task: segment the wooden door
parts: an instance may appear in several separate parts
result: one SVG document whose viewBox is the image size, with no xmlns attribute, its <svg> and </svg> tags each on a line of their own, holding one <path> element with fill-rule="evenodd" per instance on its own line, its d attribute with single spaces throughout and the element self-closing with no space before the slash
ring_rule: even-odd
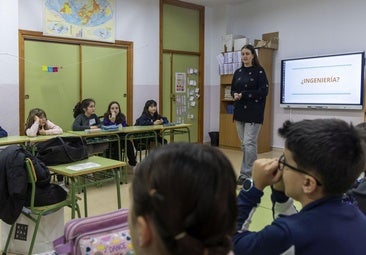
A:
<svg viewBox="0 0 366 255">
<path fill-rule="evenodd" d="M 81 90 L 82 98 L 93 98 L 96 102 L 96 114 L 99 116 L 103 115 L 107 110 L 108 104 L 112 101 L 116 101 L 120 103 L 121 109 L 122 112 L 127 115 L 127 56 L 127 50 L 123 48 L 115 48 L 95 46 L 81 46 L 81 52 L 82 60 L 81 64 L 82 76 L 82 85 Z"/>
<path fill-rule="evenodd" d="M 73 120 L 73 108 L 75 104 L 79 99 L 79 77 L 80 73 L 79 46 L 69 44 L 55 43 L 26 40 L 24 44 L 24 119 L 26 119 L 30 110 L 34 108 L 41 108 L 46 112 L 48 119 L 61 127 L 65 131 L 70 130 Z M 20 134 L 24 134 L 25 130 L 20 127 Z"/>
<path fill-rule="evenodd" d="M 198 69 L 199 58 L 197 56 L 176 54 L 164 54 L 164 80 L 163 78 L 164 85 L 163 100 L 170 103 L 164 105 L 163 111 L 169 113 L 170 121 L 174 122 L 192 124 L 190 128 L 191 132 L 191 142 L 198 142 L 198 130 L 199 112 L 200 90 L 197 78 L 197 74 L 193 72 Z M 178 137 L 174 141 L 186 141 L 186 137 Z"/>
<path fill-rule="evenodd" d="M 204 13 L 204 8 L 179 1 L 169 0 L 160 0 L 161 20 L 161 28 L 160 33 L 161 43 L 160 47 L 161 51 L 160 82 L 160 105 L 163 114 L 169 117 L 171 121 L 188 123 L 192 124 L 190 129 L 192 135 L 191 142 L 202 142 L 203 138 L 202 134 L 203 120 L 203 95 L 204 91 L 203 80 L 204 70 L 203 41 L 204 25 L 203 27 Z M 194 80 L 194 86 L 188 82 Z M 183 80 L 184 84 L 180 85 Z"/>
</svg>

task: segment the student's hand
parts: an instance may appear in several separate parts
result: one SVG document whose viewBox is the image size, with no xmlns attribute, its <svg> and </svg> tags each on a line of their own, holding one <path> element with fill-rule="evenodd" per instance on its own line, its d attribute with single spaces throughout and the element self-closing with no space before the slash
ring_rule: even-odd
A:
<svg viewBox="0 0 366 255">
<path fill-rule="evenodd" d="M 274 187 L 272 188 L 278 191 L 284 192 L 284 183 L 282 178 L 278 181 L 280 182 L 274 183 L 272 186 Z"/>
<path fill-rule="evenodd" d="M 268 159 L 270 158 L 261 158 L 263 159 L 258 159 L 253 163 L 252 172 L 252 176 L 254 184 L 254 186 L 258 189 L 263 191 L 263 189 L 267 186 L 271 185 L 280 181 L 282 177 L 282 172 L 278 170 L 278 159 L 276 158 Z"/>
<path fill-rule="evenodd" d="M 90 129 L 97 129 L 99 127 L 97 126 L 90 126 Z"/>
<path fill-rule="evenodd" d="M 159 125 L 163 123 L 163 120 L 161 119 L 159 119 L 155 121 L 154 124 L 155 125 Z"/>
<path fill-rule="evenodd" d="M 45 131 L 44 126 L 41 126 L 43 127 L 39 130 L 39 134 L 42 135 L 46 135 L 46 129 Z"/>
<path fill-rule="evenodd" d="M 34 122 L 39 122 L 40 120 L 40 118 L 39 117 L 35 115 L 34 118 Z"/>
<path fill-rule="evenodd" d="M 113 122 L 116 120 L 116 113 L 115 112 L 111 112 L 111 115 L 109 115 L 109 120 Z"/>
</svg>

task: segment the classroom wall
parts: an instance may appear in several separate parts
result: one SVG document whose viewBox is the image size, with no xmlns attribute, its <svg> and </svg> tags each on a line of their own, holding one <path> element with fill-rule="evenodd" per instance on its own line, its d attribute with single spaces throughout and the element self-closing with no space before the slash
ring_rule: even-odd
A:
<svg viewBox="0 0 366 255">
<path fill-rule="evenodd" d="M 2 34 L 0 42 L 0 124 L 10 135 L 14 135 L 18 134 L 18 128 L 19 118 L 18 114 L 19 110 L 18 97 L 18 83 L 19 79 L 18 72 L 18 49 L 17 45 L 18 37 L 18 2 L 11 0 L 0 0 L 0 30 Z"/>
<path fill-rule="evenodd" d="M 158 100 L 159 96 L 159 4 L 159 0 L 115 0 L 116 5 L 115 22 L 116 28 L 115 30 L 116 40 L 131 41 L 134 43 L 133 67 L 134 105 L 133 122 L 141 114 L 145 102 L 149 99 L 154 99 Z M 43 0 L 33 0 L 31 1 L 21 1 L 19 8 L 19 29 L 38 31 L 42 31 L 43 21 L 42 8 Z M 98 105 L 98 101 L 96 107 L 105 107 L 107 106 Z"/>
<path fill-rule="evenodd" d="M 274 147 L 283 147 L 282 141 L 275 132 L 285 119 L 299 120 L 305 118 L 336 117 L 357 123 L 363 121 L 363 112 L 357 111 L 343 111 L 287 110 L 279 108 L 280 63 L 281 59 L 288 58 L 365 50 L 366 44 L 365 21 L 363 14 L 366 4 L 363 0 L 351 0 L 346 2 L 342 0 L 278 0 L 274 1 L 262 0 L 256 0 L 241 4 L 205 8 L 205 56 L 204 141 L 209 141 L 208 132 L 218 130 L 219 124 L 219 79 L 216 55 L 220 53 L 221 45 L 221 34 L 244 34 L 252 41 L 260 38 L 263 33 L 278 31 L 280 39 L 279 48 L 274 54 L 273 105 L 273 139 L 272 143 Z M 144 102 L 150 98 L 158 99 L 159 69 L 159 0 L 115 0 L 117 9 L 116 14 L 116 39 L 134 41 L 134 120 L 141 113 Z M 17 134 L 19 118 L 18 113 L 18 59 L 17 34 L 19 29 L 42 31 L 42 0 L 23 1 L 4 0 L 0 2 L 0 24 L 3 34 L 0 46 L 0 124 L 8 130 L 10 134 Z"/>
<path fill-rule="evenodd" d="M 263 0 L 257 0 L 221 8 L 212 8 L 205 11 L 214 12 L 212 16 L 219 20 L 220 25 L 213 30 L 212 40 L 220 41 L 221 34 L 239 34 L 247 36 L 252 43 L 256 39 L 261 39 L 263 33 L 279 32 L 279 48 L 274 54 L 273 82 L 272 86 L 273 92 L 272 108 L 273 118 L 273 138 L 272 143 L 274 147 L 283 147 L 283 141 L 277 134 L 277 130 L 286 119 L 295 120 L 334 117 L 343 119 L 356 124 L 365 120 L 363 111 L 327 110 L 311 110 L 303 109 L 293 110 L 279 108 L 279 102 L 281 59 L 309 56 L 360 51 L 366 51 L 366 21 L 363 16 L 366 5 L 365 0 L 352 0 L 348 1 L 338 0 L 277 0 L 273 1 Z M 215 43 L 216 50 L 212 52 L 210 64 L 206 66 L 206 72 L 209 67 L 214 77 L 210 82 L 218 92 L 219 77 L 217 73 L 217 63 L 213 57 L 220 51 L 220 45 Z M 217 105 L 215 111 L 217 118 L 219 110 Z M 218 25 L 209 20 L 206 24 Z"/>
</svg>

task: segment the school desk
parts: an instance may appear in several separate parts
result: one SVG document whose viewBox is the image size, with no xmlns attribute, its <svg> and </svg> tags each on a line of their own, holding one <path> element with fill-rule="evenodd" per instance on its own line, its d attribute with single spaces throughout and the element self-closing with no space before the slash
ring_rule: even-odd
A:
<svg viewBox="0 0 366 255">
<path fill-rule="evenodd" d="M 71 218 L 75 218 L 76 194 L 78 190 L 83 190 L 84 194 L 84 214 L 86 218 L 88 216 L 87 203 L 87 187 L 94 185 L 100 185 L 108 181 L 114 180 L 116 185 L 117 197 L 117 205 L 118 209 L 121 208 L 120 181 L 120 169 L 127 163 L 120 161 L 97 156 L 92 156 L 87 159 L 71 163 L 58 165 L 54 166 L 48 166 L 50 170 L 58 174 L 68 177 L 70 184 L 70 190 L 73 203 L 72 213 Z"/>
<path fill-rule="evenodd" d="M 0 138 L 0 146 L 4 146 L 16 144 L 25 145 L 29 140 L 30 139 L 26 136 L 6 136 L 8 137 L 4 137 Z"/>
<path fill-rule="evenodd" d="M 163 143 L 164 141 L 164 136 L 170 135 L 169 136 L 170 138 L 170 142 L 174 142 L 176 134 L 177 135 L 186 134 L 187 136 L 187 142 L 191 143 L 190 142 L 190 131 L 189 127 L 193 125 L 191 124 L 187 124 L 181 123 L 183 124 L 178 124 L 170 123 L 172 124 L 161 125 L 160 133 L 163 139 Z"/>
</svg>

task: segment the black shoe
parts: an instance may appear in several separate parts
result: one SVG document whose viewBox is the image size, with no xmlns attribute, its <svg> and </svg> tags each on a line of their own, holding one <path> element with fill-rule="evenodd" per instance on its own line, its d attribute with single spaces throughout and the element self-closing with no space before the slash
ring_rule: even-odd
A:
<svg viewBox="0 0 366 255">
<path fill-rule="evenodd" d="M 129 165 L 132 166 L 136 166 L 137 162 L 138 161 L 129 161 Z"/>
</svg>

